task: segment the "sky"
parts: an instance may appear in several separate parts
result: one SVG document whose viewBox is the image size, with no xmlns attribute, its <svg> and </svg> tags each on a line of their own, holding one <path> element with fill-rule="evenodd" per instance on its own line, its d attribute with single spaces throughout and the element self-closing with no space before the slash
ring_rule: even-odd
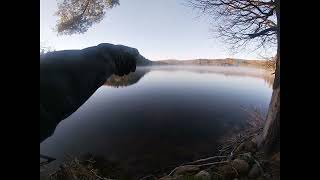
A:
<svg viewBox="0 0 320 180">
<path fill-rule="evenodd" d="M 120 6 L 117 6 L 107 12 L 105 18 L 99 23 L 92 26 L 86 33 L 78 35 L 58 35 L 54 28 L 56 24 L 57 18 L 54 14 L 57 9 L 57 0 L 40 0 L 40 43 L 46 46 L 49 46 L 56 50 L 75 49 L 80 49 L 104 43 L 120 44 L 137 48 L 142 55 L 151 60 L 174 59 L 184 60 L 188 59 L 207 58 L 209 59 L 222 58 L 261 59 L 260 52 L 255 52 L 247 51 L 235 54 L 231 53 L 229 46 L 220 39 L 215 39 L 211 30 L 212 26 L 209 22 L 209 17 L 203 16 L 199 17 L 199 13 L 191 8 L 185 5 L 186 0 L 120 0 Z"/>
</svg>

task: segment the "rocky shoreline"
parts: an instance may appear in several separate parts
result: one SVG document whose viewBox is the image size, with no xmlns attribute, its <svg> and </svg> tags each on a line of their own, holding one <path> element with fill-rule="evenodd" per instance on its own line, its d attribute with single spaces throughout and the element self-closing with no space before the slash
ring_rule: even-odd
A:
<svg viewBox="0 0 320 180">
<path fill-rule="evenodd" d="M 244 132 L 237 135 L 236 139 L 231 142 L 232 145 L 224 144 L 220 150 L 226 150 L 220 155 L 211 157 L 182 165 L 176 168 L 171 172 L 167 175 L 160 178 L 157 180 L 182 180 L 186 179 L 195 180 L 251 180 L 255 179 L 260 180 L 275 180 L 280 179 L 280 152 L 276 153 L 271 157 L 267 157 L 262 151 L 258 151 L 257 138 L 258 134 L 253 135 L 248 132 Z M 231 152 L 225 149 L 229 146 L 231 150 L 232 148 Z M 157 178 L 153 178 L 153 180 Z"/>
<path fill-rule="evenodd" d="M 165 175 L 163 174 L 148 175 L 144 177 L 140 178 L 140 180 L 254 180 L 252 179 L 261 180 L 276 180 L 280 179 L 280 152 L 276 153 L 270 157 L 266 156 L 263 152 L 258 151 L 258 139 L 261 129 L 254 131 L 250 130 L 247 130 L 236 135 L 226 140 L 221 146 L 218 151 L 218 155 L 183 164 L 173 169 Z M 102 171 L 100 169 L 94 166 L 95 161 L 90 159 L 82 161 L 75 158 L 71 158 L 60 166 L 59 170 L 49 175 L 47 179 L 58 180 L 72 180 L 79 179 L 95 180 L 100 179 L 104 180 L 109 179 L 119 179 L 117 178 L 106 178 L 98 173 Z M 127 179 L 122 177 L 121 179 Z"/>
<path fill-rule="evenodd" d="M 222 142 L 215 156 L 209 157 L 181 165 L 175 168 L 169 173 L 158 179 L 154 176 L 153 179 L 149 178 L 151 180 L 202 180 L 276 180 L 280 179 L 280 152 L 276 152 L 270 155 L 265 154 L 259 145 L 261 144 L 261 136 L 265 122 L 263 117 L 257 109 L 248 111 L 244 109 L 252 117 L 247 121 L 248 125 L 247 129 L 225 138 Z"/>
</svg>

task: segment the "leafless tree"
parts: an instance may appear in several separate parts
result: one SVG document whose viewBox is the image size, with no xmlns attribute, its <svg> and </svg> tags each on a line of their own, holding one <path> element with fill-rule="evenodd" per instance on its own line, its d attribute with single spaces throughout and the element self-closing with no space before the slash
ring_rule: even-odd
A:
<svg viewBox="0 0 320 180">
<path fill-rule="evenodd" d="M 245 46 L 249 43 L 252 45 L 253 42 L 255 48 L 267 47 L 274 46 L 277 41 L 277 34 L 278 30 L 277 25 L 277 20 L 275 10 L 276 4 L 274 0 L 265 1 L 263 0 L 187 0 L 189 5 L 193 8 L 200 10 L 202 14 L 203 13 L 209 15 L 214 22 L 215 25 L 214 30 L 218 31 L 218 36 L 224 40 L 232 45 L 232 48 L 241 48 Z"/>
</svg>

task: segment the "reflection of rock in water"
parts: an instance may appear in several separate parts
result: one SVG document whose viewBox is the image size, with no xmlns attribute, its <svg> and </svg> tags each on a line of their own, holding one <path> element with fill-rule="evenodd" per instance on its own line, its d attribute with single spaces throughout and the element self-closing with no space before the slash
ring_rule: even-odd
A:
<svg viewBox="0 0 320 180">
<path fill-rule="evenodd" d="M 123 87 L 132 85 L 138 82 L 145 74 L 149 72 L 150 71 L 145 68 L 138 68 L 136 71 L 136 72 L 125 75 L 121 77 L 122 76 L 113 75 L 106 81 L 104 85 L 118 88 L 119 87 Z"/>
</svg>

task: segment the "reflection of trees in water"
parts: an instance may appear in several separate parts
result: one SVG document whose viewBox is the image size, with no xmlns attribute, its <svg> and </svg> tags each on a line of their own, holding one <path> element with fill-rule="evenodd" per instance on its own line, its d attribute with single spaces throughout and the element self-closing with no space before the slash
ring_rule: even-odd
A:
<svg viewBox="0 0 320 180">
<path fill-rule="evenodd" d="M 256 78 L 263 79 L 266 84 L 270 87 L 272 87 L 273 82 L 274 78 L 274 74 L 272 74 L 272 71 L 265 69 L 249 67 L 250 68 L 234 67 L 213 66 L 177 66 L 171 65 L 173 66 L 157 66 L 152 68 L 153 70 L 168 71 L 168 72 L 183 71 L 196 73 L 203 74 L 219 74 L 223 75 L 227 77 L 230 76 L 230 77 L 234 76 L 243 77 L 251 77 Z"/>
<path fill-rule="evenodd" d="M 146 74 L 151 71 L 163 71 L 172 72 L 181 71 L 192 72 L 202 74 L 214 73 L 215 74 L 221 74 L 228 77 L 229 76 L 233 76 L 252 77 L 256 78 L 263 79 L 266 84 L 270 87 L 272 87 L 274 76 L 275 75 L 272 75 L 270 71 L 261 69 L 257 71 L 252 71 L 252 69 L 247 71 L 245 70 L 238 71 L 237 68 L 233 69 L 229 69 L 229 68 L 226 69 L 222 67 L 214 68 L 209 67 L 211 66 L 207 66 L 208 68 L 199 67 L 195 66 L 190 67 L 182 66 L 165 66 L 167 67 L 161 66 L 152 66 L 148 67 L 138 68 L 136 72 L 121 77 L 119 76 L 113 75 L 106 81 L 105 85 L 117 88 L 122 87 L 128 86 L 132 85 L 136 83 Z"/>
<path fill-rule="evenodd" d="M 263 77 L 264 81 L 268 84 L 269 88 L 271 88 L 273 84 L 274 79 L 274 75 L 267 75 Z"/>
<path fill-rule="evenodd" d="M 145 68 L 140 68 L 136 70 L 136 72 L 128 74 L 128 75 L 121 76 L 113 75 L 106 81 L 104 85 L 114 87 L 116 88 L 128 86 L 132 85 L 138 82 L 144 75 L 150 71 L 151 70 L 149 70 Z"/>
<path fill-rule="evenodd" d="M 270 88 L 272 87 L 274 78 L 274 75 L 271 74 L 271 72 L 267 71 L 264 72 L 260 74 L 260 73 L 255 74 L 249 73 L 248 74 L 244 73 L 240 73 L 226 72 L 228 73 L 224 72 L 220 74 L 224 74 L 226 76 L 244 76 L 257 78 L 265 80 L 264 81 L 268 86 Z"/>
</svg>

